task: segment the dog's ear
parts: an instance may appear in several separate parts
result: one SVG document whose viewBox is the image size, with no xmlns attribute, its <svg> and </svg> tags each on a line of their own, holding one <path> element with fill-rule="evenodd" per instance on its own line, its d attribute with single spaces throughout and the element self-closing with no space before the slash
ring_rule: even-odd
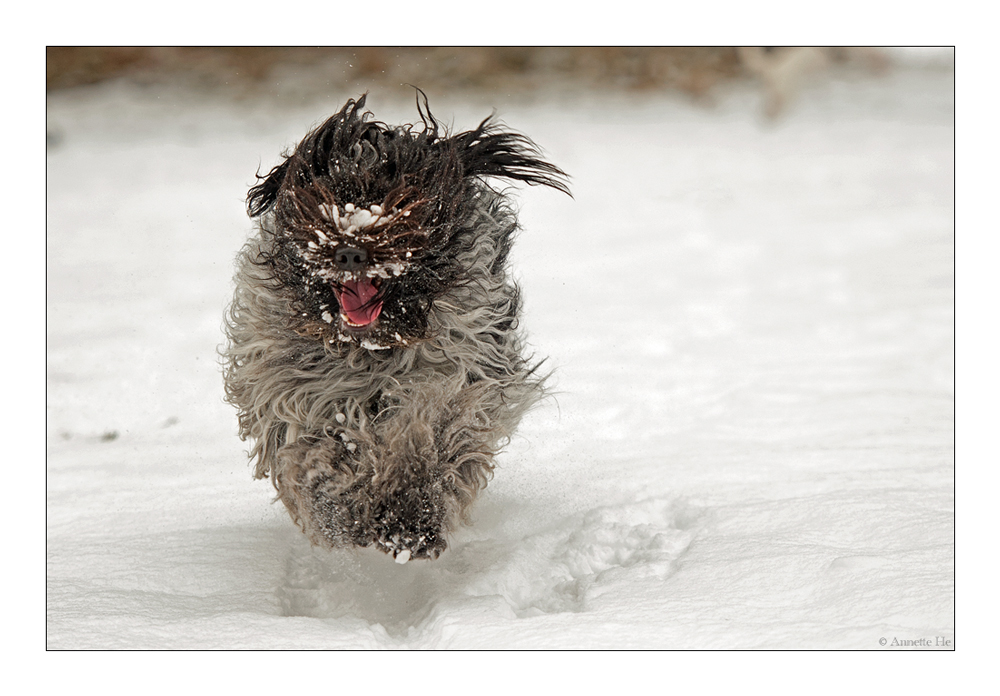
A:
<svg viewBox="0 0 1000 696">
<path fill-rule="evenodd" d="M 453 136 L 466 176 L 502 178 L 524 182 L 530 185 L 541 185 L 548 186 L 572 196 L 568 186 L 568 175 L 556 166 L 544 160 L 537 146 L 528 138 L 515 132 L 503 130 L 493 120 L 492 116 L 483 121 L 476 129 Z"/>
<path fill-rule="evenodd" d="M 259 183 L 250 189 L 247 196 L 247 210 L 250 217 L 257 217 L 271 208 L 276 201 L 278 192 L 287 174 L 292 157 L 288 157 L 283 163 L 274 167 L 266 176 L 256 175 Z"/>
</svg>

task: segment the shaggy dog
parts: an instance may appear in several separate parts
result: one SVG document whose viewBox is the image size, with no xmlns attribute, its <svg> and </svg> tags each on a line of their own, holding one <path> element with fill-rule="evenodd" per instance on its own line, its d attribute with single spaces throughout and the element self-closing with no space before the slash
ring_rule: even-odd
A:
<svg viewBox="0 0 1000 696">
<path fill-rule="evenodd" d="M 326 547 L 375 546 L 403 563 L 412 558 L 436 558 L 446 546 L 446 537 L 459 521 L 467 521 L 470 504 L 492 475 L 494 456 L 509 439 L 522 416 L 543 394 L 543 378 L 525 355 L 518 327 L 520 297 L 506 265 L 518 222 L 507 198 L 486 181 L 495 178 L 548 186 L 569 193 L 562 170 L 542 160 L 533 142 L 486 119 L 476 129 L 449 136 L 434 118 L 421 91 L 417 106 L 422 126 L 388 127 L 363 110 L 365 97 L 351 101 L 311 133 L 249 192 L 246 203 L 256 231 L 237 258 L 236 291 L 225 321 L 228 343 L 224 356 L 227 400 L 239 409 L 240 437 L 251 440 L 256 478 L 269 475 L 292 518 L 313 543 Z"/>
</svg>

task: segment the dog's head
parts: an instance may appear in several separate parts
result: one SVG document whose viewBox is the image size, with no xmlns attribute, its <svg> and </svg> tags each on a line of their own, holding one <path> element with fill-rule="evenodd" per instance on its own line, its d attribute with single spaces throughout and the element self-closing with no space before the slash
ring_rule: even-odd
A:
<svg viewBox="0 0 1000 696">
<path fill-rule="evenodd" d="M 471 248 L 475 235 L 485 233 L 476 213 L 487 196 L 496 196 L 485 180 L 494 177 L 553 187 L 569 194 L 563 171 L 541 159 L 533 143 L 522 135 L 501 129 L 488 118 L 475 129 L 450 136 L 438 126 L 421 91 L 417 109 L 423 126 L 388 127 L 363 110 L 365 97 L 348 101 L 344 108 L 306 136 L 290 154 L 251 189 L 246 200 L 251 217 L 267 216 L 274 235 L 273 248 L 262 251 L 262 262 L 270 267 L 274 279 L 292 293 L 298 331 L 334 342 L 353 342 L 375 349 L 407 344 L 426 336 L 428 312 L 434 300 L 450 288 L 469 279 L 459 259 L 461 248 Z M 505 263 L 509 239 L 496 240 L 505 250 L 495 265 Z M 513 230 L 491 232 L 510 236 Z"/>
</svg>

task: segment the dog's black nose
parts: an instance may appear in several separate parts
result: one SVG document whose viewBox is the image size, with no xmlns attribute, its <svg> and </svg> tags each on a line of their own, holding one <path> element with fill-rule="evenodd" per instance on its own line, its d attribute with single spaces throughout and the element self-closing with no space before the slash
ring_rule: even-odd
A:
<svg viewBox="0 0 1000 696">
<path fill-rule="evenodd" d="M 363 249 L 347 247 L 338 248 L 335 258 L 335 264 L 339 270 L 348 271 L 355 271 L 364 269 L 367 263 L 368 257 L 367 252 Z"/>
</svg>

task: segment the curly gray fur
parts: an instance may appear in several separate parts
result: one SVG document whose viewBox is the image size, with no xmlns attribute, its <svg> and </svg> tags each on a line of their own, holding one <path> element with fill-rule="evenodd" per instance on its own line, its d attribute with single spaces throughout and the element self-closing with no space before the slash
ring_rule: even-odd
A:
<svg viewBox="0 0 1000 696">
<path fill-rule="evenodd" d="M 436 558 L 446 546 L 448 533 L 468 517 L 470 506 L 492 476 L 494 457 L 510 438 L 523 415 L 544 395 L 544 378 L 526 357 L 518 325 L 520 299 L 505 262 L 518 223 L 504 196 L 467 173 L 458 173 L 467 184 L 448 221 L 447 241 L 421 255 L 403 275 L 446 261 L 455 272 L 434 274 L 450 280 L 412 303 L 406 296 L 390 307 L 393 278 L 378 287 L 387 304 L 380 326 L 396 338 L 388 341 L 374 330 L 349 332 L 317 319 L 309 303 L 315 293 L 302 259 L 314 258 L 289 248 L 291 223 L 283 223 L 281 202 L 301 198 L 303 182 L 282 172 L 281 188 L 266 180 L 277 192 L 258 217 L 254 235 L 238 255 L 235 296 L 226 316 L 227 347 L 224 356 L 227 400 L 239 409 L 240 437 L 252 441 L 250 453 L 258 479 L 269 475 L 292 518 L 313 543 L 326 547 L 375 546 L 402 561 L 411 558 Z M 419 330 L 403 335 L 393 330 L 392 312 L 399 314 L 423 306 Z M 337 200 L 338 183 L 334 180 L 323 188 L 330 200 Z M 390 181 L 375 197 L 386 196 L 396 182 Z M 454 143 L 454 139 L 431 138 L 430 143 Z M 501 169 L 486 174 L 506 177 Z"/>
</svg>

